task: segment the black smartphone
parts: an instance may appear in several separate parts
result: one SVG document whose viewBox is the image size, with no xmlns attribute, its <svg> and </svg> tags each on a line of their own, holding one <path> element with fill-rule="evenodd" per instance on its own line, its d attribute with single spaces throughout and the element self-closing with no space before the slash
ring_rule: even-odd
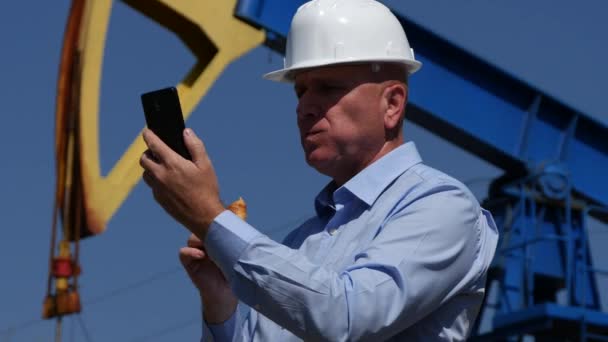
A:
<svg viewBox="0 0 608 342">
<path fill-rule="evenodd" d="M 185 124 L 176 87 L 170 87 L 142 94 L 141 98 L 147 126 L 151 130 L 164 142 L 172 149 L 186 159 L 192 160 L 184 141 L 183 132 L 185 128 Z"/>
</svg>

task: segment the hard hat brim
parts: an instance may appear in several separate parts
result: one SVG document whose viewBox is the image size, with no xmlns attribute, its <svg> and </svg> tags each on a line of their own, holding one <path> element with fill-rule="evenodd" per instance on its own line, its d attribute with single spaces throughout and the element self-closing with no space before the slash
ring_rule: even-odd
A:
<svg viewBox="0 0 608 342">
<path fill-rule="evenodd" d="M 355 61 L 343 61 L 337 62 L 333 60 L 325 62 L 320 62 L 312 63 L 309 65 L 297 65 L 289 68 L 285 68 L 267 73 L 263 75 L 264 79 L 277 82 L 290 83 L 294 83 L 295 76 L 298 72 L 311 69 L 336 65 L 360 64 L 365 63 L 391 63 L 406 65 L 408 76 L 421 69 L 422 63 L 416 60 L 403 59 L 377 58 L 372 59 L 359 59 Z"/>
</svg>

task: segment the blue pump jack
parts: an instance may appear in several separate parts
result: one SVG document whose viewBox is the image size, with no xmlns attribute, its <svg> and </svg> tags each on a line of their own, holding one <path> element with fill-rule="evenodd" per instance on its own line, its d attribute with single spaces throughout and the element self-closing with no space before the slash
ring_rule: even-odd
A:
<svg viewBox="0 0 608 342">
<path fill-rule="evenodd" d="M 501 232 L 499 248 L 488 276 L 488 292 L 477 324 L 475 341 L 486 341 L 490 340 L 519 341 L 525 336 L 533 336 L 535 341 L 608 341 L 608 314 L 601 312 L 599 295 L 594 274 L 608 274 L 608 270 L 595 269 L 590 260 L 587 224 L 590 214 L 605 215 L 608 210 L 574 198 L 568 171 L 565 165 L 560 163 L 548 163 L 530 170 L 525 174 L 504 176 L 494 181 L 490 188 L 488 199 L 484 201 L 484 206 L 492 211 Z"/>
</svg>

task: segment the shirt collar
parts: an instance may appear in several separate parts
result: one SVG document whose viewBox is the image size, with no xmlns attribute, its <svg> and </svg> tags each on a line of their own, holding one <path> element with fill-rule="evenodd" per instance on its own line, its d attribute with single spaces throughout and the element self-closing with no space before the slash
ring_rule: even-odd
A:
<svg viewBox="0 0 608 342">
<path fill-rule="evenodd" d="M 317 196 L 315 200 L 315 208 L 319 217 L 327 214 L 328 210 L 335 209 L 336 203 L 344 204 L 350 201 L 354 197 L 358 198 L 370 207 L 385 189 L 399 176 L 408 169 L 422 161 L 415 145 L 412 141 L 400 146 L 365 168 L 337 190 L 333 181 L 328 184 Z"/>
</svg>

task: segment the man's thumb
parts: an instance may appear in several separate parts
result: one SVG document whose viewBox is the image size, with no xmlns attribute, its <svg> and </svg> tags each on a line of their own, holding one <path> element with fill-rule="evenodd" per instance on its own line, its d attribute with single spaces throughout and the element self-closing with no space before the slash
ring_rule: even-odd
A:
<svg viewBox="0 0 608 342">
<path fill-rule="evenodd" d="M 206 157 L 206 152 L 205 147 L 201 139 L 198 138 L 192 129 L 186 128 L 184 131 L 184 142 L 192 158 L 192 160 L 196 165 Z"/>
</svg>

